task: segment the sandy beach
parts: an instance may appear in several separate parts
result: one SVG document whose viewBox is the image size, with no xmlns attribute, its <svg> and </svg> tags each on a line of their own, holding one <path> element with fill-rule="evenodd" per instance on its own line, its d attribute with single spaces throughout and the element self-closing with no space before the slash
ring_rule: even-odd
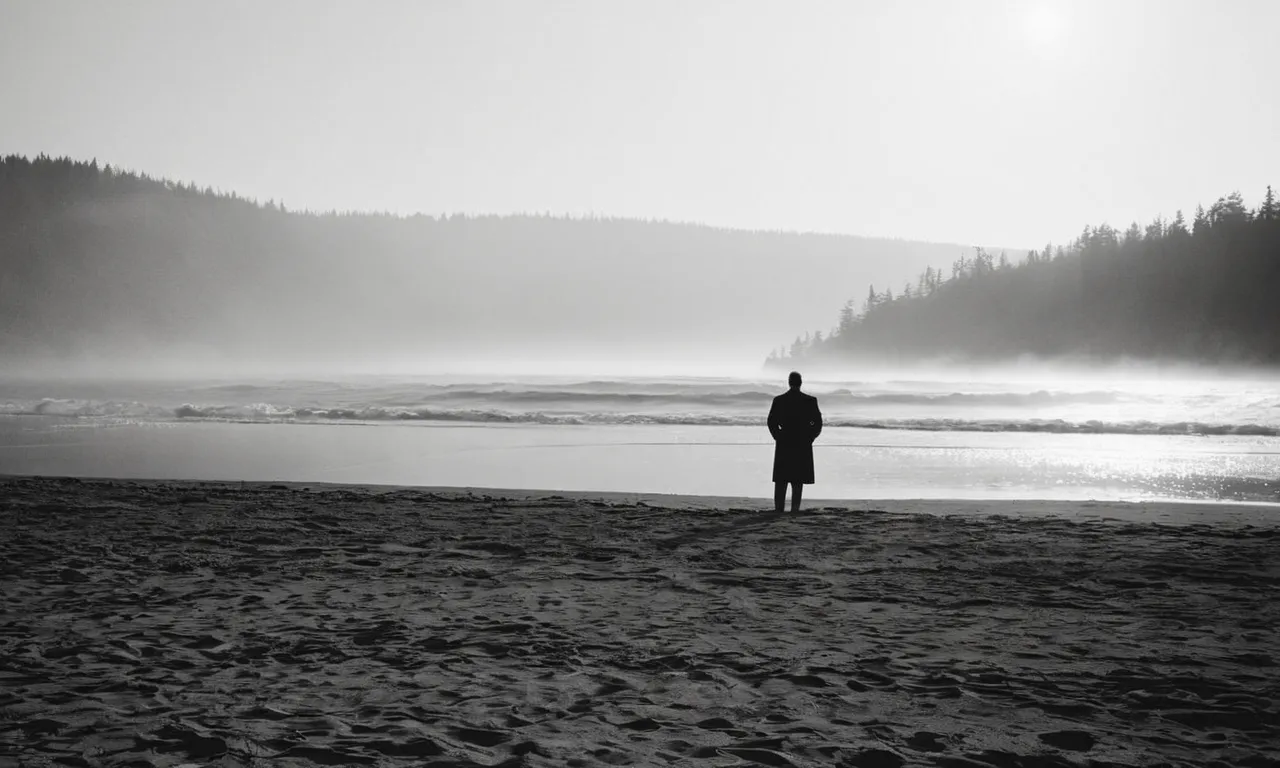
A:
<svg viewBox="0 0 1280 768">
<path fill-rule="evenodd" d="M 3 478 L 0 489 L 0 765 L 450 765 L 876 766 L 1280 765 L 1279 528 L 1219 506 L 1219 513 L 1039 502 L 815 505 L 795 515 L 776 515 L 761 501 L 260 484 Z"/>
</svg>

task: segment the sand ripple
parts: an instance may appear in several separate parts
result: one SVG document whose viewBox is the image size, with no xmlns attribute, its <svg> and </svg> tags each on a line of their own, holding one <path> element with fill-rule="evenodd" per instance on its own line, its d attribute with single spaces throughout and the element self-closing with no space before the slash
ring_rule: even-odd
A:
<svg viewBox="0 0 1280 768">
<path fill-rule="evenodd" d="M 251 485 L 11 479 L 0 483 L 0 765 L 495 765 L 860 766 L 1275 765 L 1280 742 L 1280 642 L 1276 638 L 1280 532 L 1273 528 L 903 515 L 830 508 L 783 516 L 746 509 L 689 510 L 553 497 L 503 500 L 479 495 Z"/>
</svg>

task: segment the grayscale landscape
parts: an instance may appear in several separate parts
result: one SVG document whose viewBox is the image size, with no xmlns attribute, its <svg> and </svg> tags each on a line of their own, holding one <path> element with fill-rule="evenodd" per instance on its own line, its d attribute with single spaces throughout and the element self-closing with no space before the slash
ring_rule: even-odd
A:
<svg viewBox="0 0 1280 768">
<path fill-rule="evenodd" d="M 325 1 L 0 0 L 0 766 L 36 766 L 933 766 L 952 767 L 1271 766 L 1280 752 L 1277 616 L 1280 449 L 1280 91 L 1273 86 L 1280 6 L 1264 0 L 802 2 Z"/>
</svg>

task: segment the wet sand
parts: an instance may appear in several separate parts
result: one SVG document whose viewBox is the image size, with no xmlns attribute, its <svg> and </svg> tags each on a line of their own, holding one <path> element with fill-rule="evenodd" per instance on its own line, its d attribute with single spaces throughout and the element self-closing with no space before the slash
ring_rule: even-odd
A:
<svg viewBox="0 0 1280 768">
<path fill-rule="evenodd" d="M 1280 756 L 1280 607 L 1280 527 L 1256 524 L 1257 512 L 1032 502 L 815 506 L 779 517 L 760 501 L 254 484 L 1 478 L 0 488 L 0 765 L 502 765 L 849 766 L 1274 765 Z M 1160 519 L 1184 524 L 1156 524 L 1108 517 Z"/>
</svg>

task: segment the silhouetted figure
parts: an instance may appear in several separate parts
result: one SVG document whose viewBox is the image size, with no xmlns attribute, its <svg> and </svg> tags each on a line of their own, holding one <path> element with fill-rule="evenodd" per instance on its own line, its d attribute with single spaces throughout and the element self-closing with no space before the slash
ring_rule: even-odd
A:
<svg viewBox="0 0 1280 768">
<path fill-rule="evenodd" d="M 784 512 L 787 484 L 792 488 L 792 512 L 799 512 L 803 484 L 812 484 L 814 480 L 814 465 L 812 444 L 822 431 L 822 419 L 816 398 L 800 391 L 802 376 L 794 371 L 789 374 L 789 391 L 774 398 L 767 421 L 770 432 L 776 442 L 772 477 L 775 484 L 775 505 L 777 513 Z"/>
</svg>

